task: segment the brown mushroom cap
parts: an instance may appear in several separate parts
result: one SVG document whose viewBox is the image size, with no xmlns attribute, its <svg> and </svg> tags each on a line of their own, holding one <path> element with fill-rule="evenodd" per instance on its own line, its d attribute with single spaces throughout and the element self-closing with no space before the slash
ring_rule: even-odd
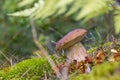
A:
<svg viewBox="0 0 120 80">
<path fill-rule="evenodd" d="M 57 50 L 65 49 L 73 45 L 81 40 L 87 32 L 87 30 L 83 29 L 76 29 L 72 31 L 67 34 L 61 39 L 56 43 L 56 50 Z"/>
</svg>

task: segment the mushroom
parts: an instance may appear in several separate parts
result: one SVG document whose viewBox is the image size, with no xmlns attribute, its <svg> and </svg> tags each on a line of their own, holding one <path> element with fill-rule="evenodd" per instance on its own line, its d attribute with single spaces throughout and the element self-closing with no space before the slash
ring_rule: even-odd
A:
<svg viewBox="0 0 120 80">
<path fill-rule="evenodd" d="M 70 32 L 61 39 L 56 43 L 56 50 L 62 50 L 66 49 L 68 52 L 67 57 L 69 62 L 73 62 L 75 59 L 77 62 L 81 62 L 86 61 L 86 57 L 88 59 L 89 58 L 90 60 L 90 57 L 87 53 L 86 49 L 85 48 L 80 41 L 81 41 L 86 34 L 87 32 L 87 30 L 83 29 L 76 29 Z M 89 60 L 88 62 L 90 62 Z"/>
</svg>

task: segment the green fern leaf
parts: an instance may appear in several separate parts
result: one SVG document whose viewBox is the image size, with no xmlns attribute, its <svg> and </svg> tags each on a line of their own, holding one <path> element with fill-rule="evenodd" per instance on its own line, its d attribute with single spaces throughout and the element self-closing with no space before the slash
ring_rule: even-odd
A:
<svg viewBox="0 0 120 80">
<path fill-rule="evenodd" d="M 34 8 L 29 8 L 31 9 L 26 9 L 22 11 L 20 11 L 13 13 L 7 15 L 11 16 L 22 16 L 27 17 L 31 15 L 35 10 Z"/>
<path fill-rule="evenodd" d="M 76 18 L 76 20 L 78 20 L 84 18 L 87 20 L 85 21 L 89 20 L 89 19 L 102 14 L 110 12 L 108 11 L 112 9 L 112 7 L 108 5 L 110 4 L 108 3 L 110 2 L 114 1 L 113 0 L 109 0 L 110 1 L 109 2 L 108 2 L 108 0 L 88 0 L 84 0 L 84 2 L 83 6 L 81 10 Z"/>
<path fill-rule="evenodd" d="M 67 12 L 67 5 L 68 5 L 74 1 L 75 0 L 60 0 L 56 6 L 56 10 L 57 8 L 59 10 L 56 15 L 58 15 L 63 14 L 66 10 Z"/>
<path fill-rule="evenodd" d="M 57 0 L 51 0 L 53 1 L 49 0 L 45 0 L 44 3 L 44 5 L 42 9 L 40 11 L 38 7 L 38 9 L 39 10 L 34 13 L 33 14 L 33 15 L 35 19 L 42 18 L 43 19 L 50 16 L 54 14 L 56 10 L 55 8 L 55 4 L 59 1 Z"/>
<path fill-rule="evenodd" d="M 30 4 L 34 4 L 32 3 L 37 0 L 23 0 L 18 4 L 18 7 L 23 7 Z"/>
<path fill-rule="evenodd" d="M 38 11 L 38 9 L 41 9 L 43 5 L 41 2 L 40 3 L 41 0 L 38 2 L 34 4 L 34 7 L 20 11 L 18 11 L 14 13 L 9 14 L 7 15 L 14 16 L 22 16 L 27 17 L 31 15 L 36 11 Z"/>
<path fill-rule="evenodd" d="M 69 11 L 66 13 L 66 16 L 68 16 L 75 13 L 76 12 L 83 6 L 83 2 L 85 1 L 82 0 L 75 0 Z"/>
</svg>

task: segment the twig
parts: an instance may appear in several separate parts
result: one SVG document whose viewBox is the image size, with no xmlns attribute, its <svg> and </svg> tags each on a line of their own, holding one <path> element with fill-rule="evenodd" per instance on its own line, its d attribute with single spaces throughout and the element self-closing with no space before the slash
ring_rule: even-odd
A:
<svg viewBox="0 0 120 80">
<path fill-rule="evenodd" d="M 68 80 L 68 67 L 64 67 L 62 70 L 62 76 L 60 80 Z"/>
<path fill-rule="evenodd" d="M 2 54 L 9 63 L 10 61 L 10 59 L 1 51 L 0 50 L 0 54 Z"/>
<path fill-rule="evenodd" d="M 62 39 L 63 35 L 59 32 L 54 29 L 55 28 L 50 27 L 49 29 L 55 32 L 57 33 L 55 34 L 58 34 Z"/>
<path fill-rule="evenodd" d="M 47 76 L 46 71 L 44 71 L 45 75 L 44 76 L 44 80 L 48 80 Z"/>
<path fill-rule="evenodd" d="M 28 70 L 23 73 L 21 77 L 23 77 L 29 72 L 31 68 L 28 69 Z"/>
<path fill-rule="evenodd" d="M 55 63 L 54 62 L 50 57 L 48 53 L 42 45 L 41 42 L 40 44 L 37 38 L 37 34 L 34 21 L 32 17 L 30 17 L 30 22 L 32 33 L 33 38 L 34 42 L 39 49 L 44 55 L 47 59 L 51 66 L 54 70 L 55 72 L 55 73 L 60 80 L 61 73 L 60 75 L 60 73 L 58 69 L 54 69 L 56 67 Z"/>
<path fill-rule="evenodd" d="M 68 80 L 69 79 L 74 76 L 78 73 L 79 73 L 79 70 L 76 70 L 75 72 L 68 76 Z"/>
</svg>

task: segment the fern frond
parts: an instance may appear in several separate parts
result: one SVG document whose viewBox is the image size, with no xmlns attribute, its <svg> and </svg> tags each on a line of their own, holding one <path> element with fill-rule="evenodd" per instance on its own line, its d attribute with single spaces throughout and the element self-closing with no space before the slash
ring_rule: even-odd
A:
<svg viewBox="0 0 120 80">
<path fill-rule="evenodd" d="M 84 0 L 84 3 L 81 10 L 76 18 L 76 20 L 78 20 L 84 18 L 87 20 L 96 16 L 109 12 L 109 11 L 112 7 L 109 5 L 108 0 Z M 109 2 L 112 2 L 114 0 L 109 0 Z"/>
<path fill-rule="evenodd" d="M 12 13 L 8 15 L 15 16 L 33 16 L 34 19 L 38 19 L 39 18 L 44 19 L 52 15 L 57 16 L 63 13 L 67 10 L 67 5 L 74 1 L 75 0 L 40 0 L 36 3 L 35 3 L 33 7 L 29 9 L 27 9 L 13 13 Z M 26 5 L 30 3 L 27 3 L 28 0 L 24 0 L 23 2 L 19 3 L 20 6 L 24 6 L 26 3 Z M 30 4 L 32 2 L 31 0 Z"/>
<path fill-rule="evenodd" d="M 57 15 L 59 15 L 65 12 L 66 10 L 67 12 L 67 5 L 68 5 L 74 1 L 75 0 L 60 0 L 56 6 L 56 9 L 60 11 L 57 12 Z"/>
<path fill-rule="evenodd" d="M 66 16 L 68 16 L 75 13 L 76 12 L 80 9 L 83 5 L 84 0 L 74 0 L 74 2 L 70 9 L 66 14 Z"/>
<path fill-rule="evenodd" d="M 59 1 L 57 0 L 51 0 L 53 1 L 49 0 L 45 0 L 44 3 L 44 5 L 42 9 L 40 11 L 38 7 L 38 10 L 35 12 L 34 12 L 32 16 L 34 16 L 35 19 L 42 18 L 43 19 L 49 16 L 54 14 L 55 10 L 55 4 Z"/>
<path fill-rule="evenodd" d="M 29 8 L 31 9 L 26 9 L 22 11 L 20 11 L 13 13 L 7 15 L 14 16 L 22 16 L 26 17 L 32 14 L 35 10 L 34 8 Z"/>
<path fill-rule="evenodd" d="M 34 4 L 32 3 L 36 0 L 22 0 L 18 5 L 18 7 L 23 7 L 30 4 Z"/>
<path fill-rule="evenodd" d="M 40 1 L 34 4 L 34 7 L 20 11 L 13 13 L 8 14 L 8 15 L 13 16 L 22 16 L 27 17 L 31 15 L 33 14 L 31 13 L 35 13 L 34 12 L 39 10 L 37 9 L 41 9 L 43 7 L 43 3 L 40 2 L 43 0 L 40 0 Z"/>
<path fill-rule="evenodd" d="M 9 15 L 16 16 L 31 16 L 35 19 L 41 18 L 42 19 L 48 18 L 50 16 L 54 15 L 54 17 L 58 16 L 66 12 L 66 14 L 62 16 L 70 16 L 72 14 L 76 14 L 77 12 L 78 16 L 77 14 L 75 18 L 77 20 L 79 20 L 83 18 L 86 20 L 90 20 L 89 19 L 102 14 L 109 12 L 110 9 L 111 11 L 112 6 L 111 8 L 110 3 L 111 3 L 115 0 L 39 0 L 38 2 L 33 5 L 37 5 L 38 6 L 33 6 L 32 8 L 17 12 L 11 14 Z M 72 7 L 69 7 L 70 9 L 68 10 L 68 6 L 69 5 Z M 25 3 L 21 5 L 28 4 L 24 2 Z M 69 11 L 67 13 L 67 10 Z M 29 0 L 24 0 L 27 1 Z"/>
<path fill-rule="evenodd" d="M 114 22 L 115 27 L 115 31 L 117 34 L 120 33 L 120 7 L 117 7 L 117 10 L 115 11 Z"/>
</svg>

